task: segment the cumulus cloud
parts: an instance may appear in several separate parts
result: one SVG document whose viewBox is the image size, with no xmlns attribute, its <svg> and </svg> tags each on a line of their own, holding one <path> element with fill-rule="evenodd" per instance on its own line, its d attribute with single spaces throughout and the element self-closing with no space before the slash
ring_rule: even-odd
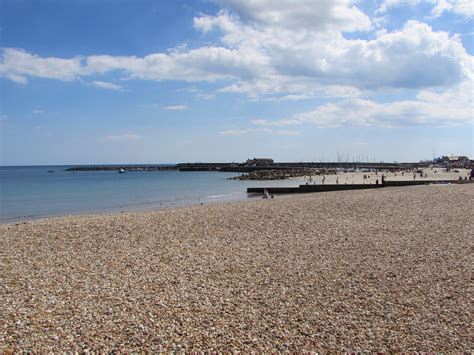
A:
<svg viewBox="0 0 474 355">
<path fill-rule="evenodd" d="M 379 7 L 376 11 L 376 13 L 383 13 L 393 8 L 401 6 L 412 6 L 412 7 L 417 5 L 422 1 L 420 0 L 383 0 Z"/>
<path fill-rule="evenodd" d="M 384 0 L 376 11 L 376 13 L 383 13 L 393 8 L 401 6 L 415 6 L 422 3 L 429 3 L 433 5 L 431 13 L 434 17 L 439 17 L 445 12 L 451 12 L 455 14 L 465 18 L 470 19 L 474 17 L 474 3 L 470 0 L 401 0 Z"/>
<path fill-rule="evenodd" d="M 102 81 L 93 81 L 92 84 L 96 87 L 110 90 L 121 91 L 122 89 L 123 88 L 119 85 L 113 83 Z"/>
<path fill-rule="evenodd" d="M 321 105 L 311 111 L 298 114 L 283 120 L 268 120 L 262 119 L 250 121 L 257 127 L 278 127 L 311 124 L 321 127 L 358 126 L 375 126 L 386 127 L 428 125 L 438 126 L 455 125 L 472 125 L 474 114 L 474 94 L 472 82 L 465 82 L 455 88 L 441 93 L 428 90 L 421 91 L 415 99 L 382 103 L 367 99 L 355 98 L 343 100 L 335 103 L 329 103 Z"/>
<path fill-rule="evenodd" d="M 213 0 L 218 4 L 224 6 L 233 11 L 244 21 L 252 22 L 260 26 L 267 27 L 289 28 L 297 31 L 301 30 L 306 31 L 365 31 L 371 29 L 371 23 L 369 17 L 354 5 L 354 1 L 346 0 L 320 0 L 316 1 L 312 0 L 280 0 L 276 1 L 272 0 L 251 0 L 247 1 L 235 0 Z"/>
<path fill-rule="evenodd" d="M 123 142 L 136 141 L 140 139 L 142 137 L 134 133 L 124 133 L 126 134 L 112 135 L 107 135 L 105 138 L 106 140 L 111 141 Z"/>
<path fill-rule="evenodd" d="M 436 6 L 433 8 L 432 13 L 435 17 L 439 17 L 445 12 L 451 12 L 457 15 L 463 16 L 464 17 L 470 19 L 474 18 L 474 3 L 470 0 L 436 0 Z"/>
<path fill-rule="evenodd" d="M 223 42 L 228 46 L 237 47 L 239 51 L 249 53 L 264 53 L 267 57 L 266 64 L 252 80 L 239 80 L 222 89 L 223 92 L 246 93 L 285 93 L 298 95 L 321 91 L 327 92 L 336 87 L 354 88 L 361 90 L 372 90 L 382 88 L 420 88 L 457 84 L 462 77 L 471 73 L 470 62 L 473 58 L 467 54 L 459 38 L 444 32 L 435 32 L 429 25 L 414 21 L 408 21 L 402 29 L 391 32 L 382 31 L 377 33 L 375 38 L 370 40 L 347 40 L 341 33 L 337 34 L 297 32 L 272 28 L 257 29 L 241 23 L 226 12 L 214 17 L 207 16 L 207 21 L 223 32 Z"/>
<path fill-rule="evenodd" d="M 217 82 L 217 92 L 246 94 L 250 99 L 295 100 L 324 95 L 343 97 L 352 97 L 380 90 L 416 89 L 420 90 L 453 86 L 473 77 L 473 57 L 466 52 L 459 37 L 442 31 L 435 31 L 428 24 L 410 20 L 401 28 L 388 32 L 384 30 L 373 32 L 370 39 L 346 38 L 345 32 L 368 30 L 372 27 L 370 20 L 357 6 L 356 1 L 264 0 L 237 1 L 233 0 L 215 0 L 225 9 L 214 15 L 200 15 L 194 19 L 194 27 L 205 34 L 216 30 L 219 40 L 218 44 L 189 49 L 183 44 L 163 53 L 153 53 L 142 57 L 126 56 L 94 55 L 82 58 L 43 58 L 20 49 L 3 48 L 0 64 L 0 76 L 25 85 L 32 76 L 68 81 L 94 76 L 93 85 L 104 88 L 119 89 L 118 85 L 98 80 L 101 75 L 113 72 L 125 78 L 141 80 L 179 80 L 189 82 Z M 387 0 L 383 3 L 385 9 L 399 5 L 401 1 Z M 465 9 L 462 1 L 454 2 L 450 0 L 451 9 Z M 419 0 L 409 0 L 415 5 Z"/>
<path fill-rule="evenodd" d="M 185 110 L 189 107 L 186 105 L 169 105 L 164 107 L 167 110 L 176 111 L 180 111 Z"/>
<path fill-rule="evenodd" d="M 42 58 L 36 55 L 27 52 L 21 49 L 7 48 L 2 49 L 2 60 L 0 63 L 0 75 L 18 83 L 25 84 L 28 82 L 28 77 L 34 77 L 56 79 L 66 81 L 70 81 L 74 80 L 84 73 L 84 69 L 81 64 L 81 58 L 64 59 L 60 58 Z"/>
</svg>

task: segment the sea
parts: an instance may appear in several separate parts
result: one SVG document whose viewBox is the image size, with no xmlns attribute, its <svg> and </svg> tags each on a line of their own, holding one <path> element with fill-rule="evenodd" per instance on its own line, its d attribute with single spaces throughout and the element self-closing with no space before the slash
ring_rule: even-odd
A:
<svg viewBox="0 0 474 355">
<path fill-rule="evenodd" d="M 239 175 L 239 173 L 218 172 L 181 172 L 176 170 L 148 172 L 142 171 L 130 171 L 121 175 L 116 171 L 71 172 L 65 170 L 75 165 L 66 166 L 28 166 L 0 167 L 0 223 L 7 223 L 24 220 L 56 216 L 96 213 L 109 213 L 125 211 L 155 210 L 182 206 L 244 200 L 262 197 L 257 195 L 248 195 L 246 191 L 247 187 L 298 186 L 303 180 L 250 181 L 228 179 Z"/>
</svg>

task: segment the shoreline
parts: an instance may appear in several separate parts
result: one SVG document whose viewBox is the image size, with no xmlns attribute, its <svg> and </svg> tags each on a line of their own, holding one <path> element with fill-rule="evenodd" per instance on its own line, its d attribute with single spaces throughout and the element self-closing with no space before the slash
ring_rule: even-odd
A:
<svg viewBox="0 0 474 355">
<path fill-rule="evenodd" d="M 0 219 L 0 226 L 33 221 L 39 221 L 48 219 L 56 219 L 72 217 L 93 216 L 102 216 L 117 215 L 129 213 L 154 212 L 165 211 L 193 207 L 208 206 L 208 205 L 244 202 L 249 202 L 259 198 L 261 196 L 250 197 L 245 192 L 245 196 L 235 198 L 208 200 L 215 196 L 206 196 L 206 202 L 202 202 L 198 199 L 180 200 L 175 203 L 160 202 L 139 204 L 134 207 L 129 206 L 113 207 L 101 210 L 81 211 L 74 213 L 37 215 L 33 216 L 24 216 L 5 219 L 6 220 Z"/>
<path fill-rule="evenodd" d="M 232 192 L 225 194 L 217 195 L 213 195 L 198 197 L 184 197 L 171 200 L 154 201 L 95 209 L 62 213 L 42 213 L 34 215 L 0 218 L 0 225 L 50 218 L 72 216 L 101 214 L 102 215 L 131 212 L 166 210 L 188 206 L 198 206 L 202 203 L 205 205 L 211 204 L 244 201 L 249 201 L 260 198 L 258 194 L 243 192 Z M 326 185 L 336 184 L 336 179 L 339 179 L 339 185 L 358 183 L 370 185 L 375 183 L 375 179 L 380 179 L 381 175 L 375 175 L 372 173 L 355 172 L 353 173 L 340 173 L 332 175 L 325 175 Z M 270 188 L 276 187 L 278 189 L 283 184 L 288 187 L 297 187 L 310 181 L 304 176 L 279 180 L 255 181 L 258 190 L 262 188 L 262 183 L 268 183 Z M 457 172 L 445 173 L 441 172 L 437 173 L 433 173 L 434 169 L 428 169 L 429 177 L 427 178 L 418 179 L 417 181 L 431 180 L 435 181 L 439 180 L 448 179 L 453 183 L 457 183 L 456 176 L 464 176 L 468 173 L 468 169 L 461 169 Z M 410 181 L 412 175 L 408 173 L 403 177 L 398 173 L 385 173 L 387 181 Z M 313 176 L 309 184 L 322 185 L 323 176 Z M 364 174 L 368 176 L 368 179 L 363 179 Z M 280 197 L 287 194 L 279 194 Z"/>
</svg>

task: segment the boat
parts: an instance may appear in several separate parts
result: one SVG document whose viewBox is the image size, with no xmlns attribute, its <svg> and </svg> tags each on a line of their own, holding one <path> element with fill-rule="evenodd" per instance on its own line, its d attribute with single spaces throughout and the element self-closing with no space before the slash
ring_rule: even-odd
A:
<svg viewBox="0 0 474 355">
<path fill-rule="evenodd" d="M 117 172 L 120 173 L 125 173 L 126 171 L 122 168 Z"/>
</svg>

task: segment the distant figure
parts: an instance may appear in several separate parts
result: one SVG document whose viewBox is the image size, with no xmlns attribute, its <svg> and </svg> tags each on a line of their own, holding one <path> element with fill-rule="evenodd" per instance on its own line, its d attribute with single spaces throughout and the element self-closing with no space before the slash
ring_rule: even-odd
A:
<svg viewBox="0 0 474 355">
<path fill-rule="evenodd" d="M 272 193 L 271 196 L 272 200 L 274 197 L 274 195 Z"/>
<path fill-rule="evenodd" d="M 378 185 L 379 184 L 379 180 L 377 178 L 375 184 Z"/>
<path fill-rule="evenodd" d="M 325 176 L 323 176 L 322 180 L 322 184 L 326 183 L 325 182 Z"/>
<path fill-rule="evenodd" d="M 336 184 L 340 183 L 339 182 L 339 177 L 337 177 L 336 180 Z"/>
<path fill-rule="evenodd" d="M 386 176 L 382 175 L 381 180 L 381 184 L 384 185 L 385 183 L 385 177 Z"/>
<path fill-rule="evenodd" d="M 469 180 L 470 180 L 474 179 L 474 168 L 472 168 L 470 172 Z"/>
<path fill-rule="evenodd" d="M 404 172 L 402 172 L 402 176 L 404 176 Z"/>
<path fill-rule="evenodd" d="M 416 180 L 416 173 L 414 173 L 413 176 L 413 180 Z"/>
</svg>

